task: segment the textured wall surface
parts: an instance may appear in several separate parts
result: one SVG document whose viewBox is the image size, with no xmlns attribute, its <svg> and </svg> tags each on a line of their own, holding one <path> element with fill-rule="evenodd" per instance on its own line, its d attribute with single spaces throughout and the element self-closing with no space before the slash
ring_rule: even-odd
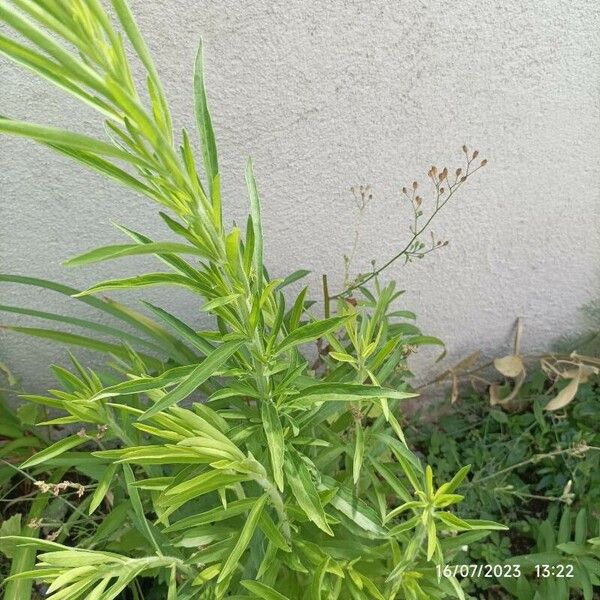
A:
<svg viewBox="0 0 600 600">
<path fill-rule="evenodd" d="M 299 0 L 212 2 L 205 0 L 134 0 L 132 6 L 154 54 L 179 126 L 193 127 L 191 70 L 199 36 L 205 39 L 209 97 L 219 143 L 223 190 L 228 220 L 243 220 L 247 207 L 243 171 L 246 156 L 252 155 L 263 201 L 266 252 L 271 273 L 278 276 L 301 266 L 312 270 L 313 293 L 318 294 L 321 272 L 329 273 L 336 290 L 344 277 L 342 255 L 350 251 L 358 217 L 350 186 L 371 183 L 374 197 L 365 214 L 354 268 L 365 269 L 373 257 L 382 262 L 406 239 L 410 213 L 398 190 L 418 177 L 423 181 L 430 164 L 456 166 L 463 142 L 477 148 L 491 162 L 440 217 L 434 228 L 450 247 L 408 267 L 398 265 L 387 273 L 405 290 L 404 307 L 417 311 L 423 330 L 447 340 L 450 361 L 479 348 L 491 353 L 508 349 L 516 316 L 525 317 L 524 350 L 546 348 L 555 336 L 578 328 L 578 308 L 598 295 L 600 246 L 600 121 L 598 92 L 600 57 L 600 11 L 596 0 L 481 1 Z M 64 269 L 60 262 L 93 246 L 122 240 L 111 220 L 163 237 L 155 209 L 146 201 L 30 142 L 0 137 L 0 256 L 2 272 L 36 275 L 83 286 L 104 278 L 131 274 L 153 263 L 142 259 L 75 271 Z M 0 59 L 0 113 L 89 133 L 102 132 L 97 116 L 30 74 Z M 47 364 L 64 357 L 64 349 L 0 332 L 0 359 L 10 365 L 31 390 L 48 384 Z M 58 295 L 1 284 L 0 303 L 91 314 Z M 197 324 L 197 302 L 180 293 L 155 291 L 151 298 Z M 431 369 L 431 354 L 422 353 L 419 370 Z M 0 322 L 16 321 L 13 315 L 1 315 Z"/>
</svg>

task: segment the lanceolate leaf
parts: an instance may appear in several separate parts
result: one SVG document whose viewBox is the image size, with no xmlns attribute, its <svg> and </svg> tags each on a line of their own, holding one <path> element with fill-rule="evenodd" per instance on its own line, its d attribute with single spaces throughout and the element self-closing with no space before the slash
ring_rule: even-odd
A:
<svg viewBox="0 0 600 600">
<path fill-rule="evenodd" d="M 307 467 L 297 454 L 288 454 L 289 459 L 285 461 L 285 468 L 287 480 L 298 503 L 301 508 L 312 522 L 329 535 L 334 535 L 326 519 L 324 510 L 317 491 Z"/>
<path fill-rule="evenodd" d="M 404 399 L 417 396 L 415 394 L 403 392 L 383 387 L 348 383 L 329 382 L 311 385 L 301 390 L 299 394 L 290 398 L 286 401 L 296 406 L 304 406 L 309 407 L 317 402 L 328 401 L 356 401 L 357 399 L 380 398 L 389 398 Z"/>
<path fill-rule="evenodd" d="M 263 600 L 290 600 L 288 597 L 276 591 L 275 589 L 260 582 L 256 581 L 245 580 L 241 582 L 245 588 L 257 597 Z"/>
<path fill-rule="evenodd" d="M 160 103 L 162 120 L 169 138 L 171 134 L 171 119 L 168 105 L 160 80 L 149 51 L 138 28 L 134 18 L 125 0 L 111 0 L 120 21 L 131 43 L 145 67 L 156 90 Z"/>
<path fill-rule="evenodd" d="M 95 285 L 86 290 L 75 295 L 77 297 L 95 294 L 106 291 L 134 289 L 160 285 L 165 285 L 182 286 L 198 293 L 203 293 L 203 289 L 198 282 L 181 275 L 169 273 L 147 273 L 147 274 L 126 278 L 105 281 Z"/>
<path fill-rule="evenodd" d="M 22 469 L 29 468 L 43 463 L 53 458 L 58 456 L 67 451 L 88 441 L 88 437 L 81 437 L 78 435 L 74 435 L 62 439 L 37 453 L 33 456 L 25 461 L 21 466 Z"/>
<path fill-rule="evenodd" d="M 355 426 L 355 444 L 353 460 L 353 480 L 355 484 L 358 483 L 363 462 L 365 447 L 364 433 L 361 421 L 356 421 Z"/>
<path fill-rule="evenodd" d="M 171 386 L 176 384 L 187 378 L 197 367 L 196 365 L 189 365 L 178 367 L 165 371 L 160 375 L 156 377 L 140 377 L 116 384 L 103 389 L 95 394 L 92 399 L 97 400 L 105 398 L 142 393 Z"/>
<path fill-rule="evenodd" d="M 349 318 L 345 316 L 340 317 L 333 317 L 319 321 L 313 322 L 296 329 L 282 340 L 282 341 L 276 348 L 276 353 L 280 353 L 293 347 L 298 345 L 315 341 L 320 337 L 339 328 Z"/>
<path fill-rule="evenodd" d="M 162 553 L 153 534 L 150 526 L 147 520 L 139 493 L 135 486 L 135 477 L 131 468 L 128 464 L 123 464 L 123 470 L 125 477 L 128 493 L 133 507 L 138 529 L 147 539 L 153 546 L 159 555 Z"/>
<path fill-rule="evenodd" d="M 197 248 L 189 245 L 172 242 L 154 242 L 145 244 L 129 244 L 115 245 L 100 247 L 68 260 L 64 264 L 67 266 L 80 266 L 117 258 L 149 254 L 188 254 L 204 256 L 204 252 Z"/>
<path fill-rule="evenodd" d="M 150 348 L 156 352 L 160 352 L 162 350 L 160 346 L 120 329 L 92 321 L 48 312 L 12 306 L 0 305 L 0 312 L 5 312 L 30 316 L 53 321 L 61 322 L 95 331 L 99 333 L 109 335 L 130 343 Z"/>
<path fill-rule="evenodd" d="M 322 479 L 322 484 L 319 489 L 333 488 L 338 487 L 338 491 L 331 501 L 331 505 L 348 518 L 369 536 L 377 538 L 387 538 L 387 531 L 383 527 L 377 512 L 355 495 L 352 490 L 344 486 L 340 487 L 334 479 L 324 476 Z"/>
<path fill-rule="evenodd" d="M 146 162 L 134 155 L 124 151 L 113 145 L 97 139 L 55 128 L 7 119 L 0 117 L 0 133 L 8 134 L 30 138 L 43 143 L 57 145 L 72 150 L 80 150 L 89 152 L 96 155 L 112 157 L 141 166 L 147 166 Z"/>
<path fill-rule="evenodd" d="M 35 337 L 52 340 L 59 343 L 83 347 L 92 350 L 116 356 L 127 360 L 130 356 L 128 349 L 124 346 L 96 340 L 92 338 L 66 332 L 41 328 L 37 328 L 10 326 L 1 326 L 2 329 Z M 155 368 L 161 368 L 162 363 L 157 359 L 143 354 L 141 355 L 147 363 Z"/>
<path fill-rule="evenodd" d="M 240 559 L 242 555 L 248 547 L 255 531 L 268 497 L 266 493 L 255 503 L 250 512 L 238 539 L 235 544 L 220 573 L 217 582 L 223 581 L 230 577 L 237 568 Z"/>
<path fill-rule="evenodd" d="M 209 355 L 192 371 L 188 377 L 184 380 L 174 389 L 168 393 L 142 415 L 139 420 L 144 420 L 173 405 L 188 397 L 192 393 L 204 382 L 222 368 L 233 354 L 242 346 L 244 342 L 239 340 L 233 340 L 224 343 Z"/>
<path fill-rule="evenodd" d="M 95 490 L 89 505 L 88 511 L 90 515 L 93 513 L 103 500 L 112 482 L 117 466 L 115 463 L 107 466 L 101 478 L 98 482 L 97 488 Z"/>
<path fill-rule="evenodd" d="M 208 107 L 204 81 L 203 43 L 200 41 L 195 64 L 194 77 L 194 97 L 196 120 L 201 143 L 202 157 L 211 197 L 216 216 L 220 222 L 221 215 L 219 181 L 219 172 L 217 151 L 212 123 Z"/>
<path fill-rule="evenodd" d="M 279 489 L 283 491 L 284 484 L 283 479 L 284 447 L 284 439 L 282 425 L 276 407 L 270 398 L 261 400 L 261 414 L 263 426 L 267 440 L 268 446 L 273 472 L 274 479 Z"/>
<path fill-rule="evenodd" d="M 115 317 L 164 344 L 166 343 L 170 345 L 171 337 L 168 332 L 150 319 L 115 301 L 88 296 L 80 296 L 80 290 L 55 282 L 43 279 L 16 275 L 0 274 L 0 282 L 17 283 L 46 289 L 66 295 Z"/>
<path fill-rule="evenodd" d="M 252 167 L 252 161 L 248 160 L 246 168 L 246 181 L 249 195 L 251 216 L 254 236 L 254 243 L 253 262 L 256 275 L 259 294 L 262 289 L 263 281 L 263 242 L 261 218 L 260 201 Z"/>
<path fill-rule="evenodd" d="M 173 328 L 183 339 L 191 344 L 206 355 L 214 350 L 214 346 L 182 321 L 167 311 L 148 302 L 143 302 L 149 309 L 167 324 Z"/>
</svg>

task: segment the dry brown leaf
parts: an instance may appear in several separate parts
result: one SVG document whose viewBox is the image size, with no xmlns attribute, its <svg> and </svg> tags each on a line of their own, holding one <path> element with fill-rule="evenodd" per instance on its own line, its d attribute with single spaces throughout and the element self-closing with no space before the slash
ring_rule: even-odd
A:
<svg viewBox="0 0 600 600">
<path fill-rule="evenodd" d="M 455 404 L 458 399 L 459 395 L 459 382 L 457 377 L 455 373 L 451 371 L 452 381 L 452 385 L 451 400 L 450 398 L 451 404 Z"/>
<path fill-rule="evenodd" d="M 489 389 L 490 401 L 490 406 L 499 405 L 506 406 L 514 399 L 515 399 L 526 378 L 526 372 L 523 368 L 521 372 L 514 380 L 514 387 L 510 393 L 506 397 L 502 398 L 500 395 L 500 390 L 501 386 L 498 384 L 492 384 Z"/>
<path fill-rule="evenodd" d="M 504 357 L 495 359 L 494 364 L 495 368 L 503 375 L 509 378 L 514 379 L 524 372 L 524 365 L 521 357 L 513 354 L 514 355 L 508 355 Z"/>
<path fill-rule="evenodd" d="M 545 410 L 552 411 L 558 410 L 566 406 L 574 399 L 579 387 L 581 376 L 581 368 L 575 377 L 572 378 L 568 385 L 564 388 L 545 406 Z"/>
</svg>

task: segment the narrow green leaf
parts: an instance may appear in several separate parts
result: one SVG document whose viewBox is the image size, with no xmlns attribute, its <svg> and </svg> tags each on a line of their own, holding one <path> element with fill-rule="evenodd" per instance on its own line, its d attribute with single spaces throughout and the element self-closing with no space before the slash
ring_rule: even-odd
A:
<svg viewBox="0 0 600 600">
<path fill-rule="evenodd" d="M 439 487 L 436 496 L 444 494 L 450 494 L 459 487 L 462 482 L 470 470 L 471 465 L 466 465 L 459 470 L 454 476 L 450 482 L 446 483 Z"/>
<path fill-rule="evenodd" d="M 138 420 L 144 420 L 156 414 L 188 397 L 192 393 L 203 383 L 223 367 L 232 355 L 241 347 L 244 342 L 239 340 L 232 340 L 224 343 L 205 358 L 203 362 L 198 365 L 191 374 L 174 389 L 168 393 L 142 415 Z"/>
<path fill-rule="evenodd" d="M 204 252 L 197 248 L 186 244 L 171 242 L 154 242 L 143 244 L 123 244 L 100 247 L 70 259 L 63 263 L 65 266 L 80 266 L 123 257 L 151 254 L 189 254 L 201 256 L 205 256 Z"/>
<path fill-rule="evenodd" d="M 338 317 L 340 316 L 312 322 L 297 328 L 284 338 L 280 344 L 276 347 L 275 352 L 278 354 L 295 346 L 315 341 L 320 337 L 339 328 L 342 324 L 348 320 L 347 316 Z"/>
<path fill-rule="evenodd" d="M 293 331 L 297 329 L 303 312 L 305 308 L 305 299 L 308 291 L 308 287 L 304 287 L 300 292 L 297 297 L 292 308 L 289 313 L 289 330 Z"/>
<path fill-rule="evenodd" d="M 219 506 L 202 513 L 183 518 L 163 530 L 167 533 L 175 532 L 189 529 L 194 527 L 223 521 L 237 516 L 248 511 L 255 503 L 259 498 L 246 498 L 228 503 L 226 508 Z"/>
<path fill-rule="evenodd" d="M 117 466 L 115 463 L 107 466 L 101 478 L 98 482 L 98 484 L 90 502 L 88 513 L 90 516 L 96 510 L 104 498 L 111 485 Z"/>
<path fill-rule="evenodd" d="M 336 495 L 331 499 L 330 504 L 357 526 L 366 533 L 367 537 L 372 537 L 383 539 L 388 537 L 388 531 L 382 526 L 381 519 L 376 511 L 355 495 L 355 490 L 343 485 L 341 487 L 336 480 L 326 476 L 322 476 L 322 485 L 318 488 L 322 491 L 338 487 Z"/>
<path fill-rule="evenodd" d="M 229 578 L 237 568 L 240 558 L 248 547 L 256 529 L 264 507 L 268 498 L 268 494 L 264 494 L 253 506 L 244 525 L 237 541 L 222 568 L 217 581 L 219 583 Z"/>
<path fill-rule="evenodd" d="M 125 31 L 131 43 L 147 71 L 156 91 L 160 104 L 164 129 L 170 138 L 172 128 L 171 123 L 171 119 L 168 105 L 161 82 L 151 56 L 127 3 L 126 0 L 112 0 L 112 4 Z"/>
<path fill-rule="evenodd" d="M 122 340 L 147 347 L 159 352 L 162 348 L 144 339 L 117 328 L 87 320 L 48 312 L 18 307 L 14 306 L 0 305 L 0 312 L 5 312 L 30 316 L 43 319 L 59 322 L 66 323 L 112 336 Z"/>
<path fill-rule="evenodd" d="M 581 508 L 578 512 L 575 522 L 575 542 L 579 545 L 584 545 L 587 537 L 587 512 L 585 508 Z"/>
<path fill-rule="evenodd" d="M 254 268 L 256 273 L 257 287 L 259 294 L 262 289 L 263 283 L 263 241 L 261 217 L 260 202 L 252 165 L 252 162 L 249 158 L 246 168 L 246 180 L 250 203 L 250 212 L 252 220 L 254 239 L 254 247 L 253 258 Z"/>
<path fill-rule="evenodd" d="M 353 460 L 353 479 L 355 486 L 358 482 L 360 477 L 360 472 L 362 467 L 365 447 L 364 433 L 361 422 L 358 419 L 355 423 L 355 444 Z"/>
<path fill-rule="evenodd" d="M 181 275 L 170 273 L 148 273 L 143 275 L 126 278 L 105 281 L 95 285 L 82 292 L 75 294 L 75 297 L 80 297 L 107 291 L 134 289 L 159 285 L 168 285 L 181 286 L 192 290 L 197 293 L 202 293 L 203 290 L 198 282 Z"/>
<path fill-rule="evenodd" d="M 271 587 L 258 581 L 244 580 L 241 583 L 246 589 L 259 598 L 263 600 L 290 600 L 288 597 L 278 592 Z"/>
<path fill-rule="evenodd" d="M 320 564 L 318 568 L 314 573 L 313 578 L 311 584 L 310 596 L 310 600 L 322 600 L 322 595 L 324 578 L 330 561 L 330 557 L 326 557 L 326 559 Z"/>
<path fill-rule="evenodd" d="M 262 422 L 266 437 L 270 456 L 274 479 L 281 492 L 284 488 L 283 470 L 284 458 L 284 437 L 281 422 L 276 408 L 273 402 L 268 398 L 260 401 Z"/>
<path fill-rule="evenodd" d="M 158 554 L 162 555 L 161 550 L 153 534 L 145 515 L 145 513 L 139 493 L 135 485 L 135 478 L 132 468 L 127 464 L 123 464 L 124 475 L 128 493 L 136 517 L 138 529 L 147 539 L 152 545 Z"/>
<path fill-rule="evenodd" d="M 73 150 L 81 150 L 94 155 L 113 157 L 141 167 L 149 166 L 144 160 L 113 145 L 94 138 L 60 129 L 3 118 L 0 118 L 0 133 L 30 138 L 42 143 L 56 145 Z"/>
<path fill-rule="evenodd" d="M 478 520 L 464 519 L 471 529 L 478 530 L 498 530 L 502 531 L 510 528 L 492 521 L 484 520 Z"/>
<path fill-rule="evenodd" d="M 277 526 L 266 512 L 263 512 L 260 518 L 259 525 L 260 528 L 263 532 L 268 540 L 278 548 L 286 552 L 291 552 L 291 549 L 283 535 Z"/>
<path fill-rule="evenodd" d="M 286 401 L 297 406 L 310 406 L 316 402 L 329 401 L 355 401 L 358 399 L 366 399 L 370 398 L 377 399 L 382 397 L 389 398 L 404 399 L 416 396 L 410 393 L 398 391 L 390 388 L 383 388 L 378 386 L 347 383 L 329 382 L 315 384 L 304 388 L 297 395 L 291 397 Z"/>
<path fill-rule="evenodd" d="M 170 570 L 169 579 L 169 583 L 167 600 L 178 600 L 177 585 L 177 570 L 175 565 L 172 565 Z"/>
<path fill-rule="evenodd" d="M 105 398 L 123 396 L 121 395 L 137 394 L 167 387 L 177 384 L 189 376 L 195 369 L 197 365 L 187 365 L 163 371 L 158 377 L 140 377 L 122 382 L 105 388 L 94 394 L 91 400 L 97 400 Z"/>
<path fill-rule="evenodd" d="M 291 284 L 305 277 L 312 272 L 308 270 L 302 269 L 294 272 L 289 275 L 280 283 L 275 287 L 275 290 L 278 291 Z"/>
<path fill-rule="evenodd" d="M 177 484 L 166 489 L 159 502 L 161 505 L 168 505 L 173 504 L 180 505 L 187 501 L 222 488 L 247 480 L 248 476 L 242 475 L 229 474 L 218 470 L 212 470 L 203 473 L 186 481 Z"/>
<path fill-rule="evenodd" d="M 14 275 L 0 274 L 0 282 L 11 282 L 50 290 L 68 296 L 119 319 L 159 341 L 163 345 L 173 337 L 164 329 L 147 317 L 116 301 L 87 296 L 77 296 L 81 291 L 50 280 Z M 174 336 L 173 340 L 178 341 Z"/>
<path fill-rule="evenodd" d="M 293 494 L 301 508 L 309 519 L 323 531 L 329 535 L 334 535 L 327 521 L 324 510 L 316 488 L 307 467 L 298 455 L 294 455 L 289 455 L 288 459 L 284 463 L 287 479 Z"/>
<path fill-rule="evenodd" d="M 217 219 L 217 223 L 221 223 L 221 217 L 220 206 L 215 206 L 215 201 L 219 199 L 220 194 L 219 190 L 214 187 L 219 185 L 219 172 L 217 151 L 213 128 L 207 101 L 204 78 L 203 41 L 201 40 L 199 45 L 195 63 L 194 76 L 194 102 L 196 119 L 201 145 L 203 164 L 209 187 L 211 198 Z"/>
<path fill-rule="evenodd" d="M 77 435 L 73 435 L 62 439 L 37 453 L 33 456 L 21 464 L 21 469 L 29 468 L 43 463 L 61 454 L 88 441 L 88 437 L 81 437 Z"/>
<path fill-rule="evenodd" d="M 182 321 L 167 311 L 148 302 L 142 301 L 145 306 L 146 306 L 155 314 L 167 324 L 175 331 L 186 341 L 190 343 L 205 355 L 209 354 L 214 350 L 214 346 Z"/>
</svg>

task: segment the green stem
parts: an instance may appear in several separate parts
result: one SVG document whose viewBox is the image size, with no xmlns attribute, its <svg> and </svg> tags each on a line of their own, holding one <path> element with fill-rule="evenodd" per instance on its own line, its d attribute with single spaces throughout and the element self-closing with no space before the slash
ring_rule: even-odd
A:
<svg viewBox="0 0 600 600">
<path fill-rule="evenodd" d="M 327 275 L 323 273 L 322 278 L 323 297 L 324 303 L 324 317 L 329 319 L 330 315 L 330 299 L 329 292 Z"/>
</svg>

